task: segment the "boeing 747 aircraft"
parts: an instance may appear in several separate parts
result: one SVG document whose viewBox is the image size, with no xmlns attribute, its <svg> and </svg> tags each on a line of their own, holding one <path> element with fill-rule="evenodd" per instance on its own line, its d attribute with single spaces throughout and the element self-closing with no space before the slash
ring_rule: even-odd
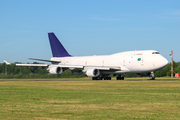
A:
<svg viewBox="0 0 180 120">
<path fill-rule="evenodd" d="M 93 80 L 111 80 L 110 74 L 118 75 L 117 80 L 124 80 L 124 77 L 121 76 L 121 74 L 135 73 L 143 75 L 151 75 L 150 79 L 154 80 L 155 79 L 154 72 L 163 68 L 168 64 L 168 61 L 163 56 L 159 54 L 159 52 L 154 50 L 132 51 L 122 52 L 114 54 L 109 55 L 93 56 L 74 57 L 68 53 L 61 43 L 55 35 L 54 33 L 48 33 L 49 40 L 52 52 L 53 57 L 49 60 L 37 59 L 31 58 L 29 59 L 36 60 L 50 62 L 52 63 L 50 64 L 15 64 L 18 66 L 42 66 L 47 67 L 47 71 L 51 74 L 60 74 L 67 69 L 68 69 L 74 72 L 83 73 L 89 77 L 92 77 Z"/>
</svg>

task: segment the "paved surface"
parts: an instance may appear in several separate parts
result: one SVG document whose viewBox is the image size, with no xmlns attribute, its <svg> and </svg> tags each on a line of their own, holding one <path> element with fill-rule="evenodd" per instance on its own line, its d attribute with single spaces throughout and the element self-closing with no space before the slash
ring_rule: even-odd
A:
<svg viewBox="0 0 180 120">
<path fill-rule="evenodd" d="M 0 79 L 0 82 L 11 81 L 102 81 L 100 80 L 94 80 L 88 79 L 84 79 L 80 78 L 82 79 Z M 166 79 L 168 78 L 164 79 L 158 79 L 154 80 L 139 78 L 141 79 L 136 79 L 128 78 L 130 79 L 120 80 L 112 79 L 111 81 L 180 81 L 180 77 L 179 79 L 170 79 L 172 78 Z M 101 80 L 103 81 L 107 81 L 107 80 Z M 109 81 L 111 80 L 108 80 Z"/>
<path fill-rule="evenodd" d="M 154 80 L 146 79 L 127 79 L 124 81 L 180 81 L 180 79 L 158 79 Z"/>
</svg>

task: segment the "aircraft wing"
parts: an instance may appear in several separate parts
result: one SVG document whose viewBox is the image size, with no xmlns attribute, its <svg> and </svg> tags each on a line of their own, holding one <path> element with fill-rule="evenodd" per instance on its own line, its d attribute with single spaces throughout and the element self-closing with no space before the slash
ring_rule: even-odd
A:
<svg viewBox="0 0 180 120">
<path fill-rule="evenodd" d="M 12 64 L 7 61 L 5 59 L 4 61 L 6 65 L 10 65 Z"/>
<path fill-rule="evenodd" d="M 90 69 L 106 70 L 110 70 L 121 71 L 129 71 L 129 69 L 123 66 L 119 67 L 115 66 L 90 66 L 76 65 L 69 65 L 59 64 L 61 65 L 56 65 L 63 68 L 70 68 L 83 69 L 87 69 L 85 70 Z"/>
<path fill-rule="evenodd" d="M 68 65 L 64 64 L 60 64 L 58 65 L 54 65 L 56 66 L 64 68 L 70 68 L 83 69 L 93 69 L 91 68 L 102 70 L 120 70 L 120 67 L 106 66 L 90 66 L 76 65 Z"/>
<path fill-rule="evenodd" d="M 118 67 L 116 66 L 90 66 L 76 65 L 72 65 L 62 64 L 58 64 L 60 65 L 56 65 L 63 68 L 69 68 L 82 69 L 86 69 L 95 68 L 101 70 L 110 70 L 125 71 L 129 71 L 129 69 L 123 66 Z M 48 66 L 50 65 L 40 64 L 15 64 L 18 66 Z M 46 60 L 42 59 L 30 58 L 28 59 L 42 61 L 56 63 L 61 63 L 61 61 Z"/>
<path fill-rule="evenodd" d="M 16 66 L 38 66 L 47 67 L 49 65 L 45 64 L 16 64 Z"/>
<path fill-rule="evenodd" d="M 89 66 L 75 65 L 65 65 L 62 64 L 58 65 L 53 65 L 51 66 L 56 66 L 64 68 L 68 68 L 83 69 L 92 69 L 92 68 L 100 70 L 110 70 L 125 71 L 129 71 L 129 69 L 126 69 L 128 68 L 121 66 L 123 67 L 111 66 Z M 16 66 L 39 66 L 46 67 L 51 65 L 45 64 L 16 64 Z"/>
</svg>

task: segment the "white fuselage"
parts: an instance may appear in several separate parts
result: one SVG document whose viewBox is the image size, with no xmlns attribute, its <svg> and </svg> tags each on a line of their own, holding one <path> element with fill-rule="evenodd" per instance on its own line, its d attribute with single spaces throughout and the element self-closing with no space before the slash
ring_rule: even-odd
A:
<svg viewBox="0 0 180 120">
<path fill-rule="evenodd" d="M 131 73 L 141 73 L 155 71 L 160 69 L 164 67 L 168 64 L 168 61 L 156 51 L 154 50 L 146 50 L 142 51 L 130 51 L 118 53 L 110 55 L 94 56 L 76 57 L 54 57 L 50 59 L 54 61 L 59 61 L 61 62 L 57 65 L 74 65 L 87 67 L 89 68 L 106 67 L 121 68 L 118 70 L 113 70 L 105 71 L 101 71 L 101 73 L 108 74 L 112 74 Z"/>
</svg>

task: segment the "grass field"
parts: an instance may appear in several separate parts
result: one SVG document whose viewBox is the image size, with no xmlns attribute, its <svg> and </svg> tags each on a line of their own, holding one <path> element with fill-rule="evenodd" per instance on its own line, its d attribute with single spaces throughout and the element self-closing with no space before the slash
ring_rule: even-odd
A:
<svg viewBox="0 0 180 120">
<path fill-rule="evenodd" d="M 84 119 L 126 119 L 140 119 L 138 120 L 147 119 L 165 119 L 180 120 L 180 81 L 176 80 L 172 81 L 110 81 L 63 81 L 24 81 L 22 80 L 18 81 L 8 80 L 6 81 L 0 81 L 0 119 L 55 119 L 77 119 L 75 120 Z"/>
</svg>

